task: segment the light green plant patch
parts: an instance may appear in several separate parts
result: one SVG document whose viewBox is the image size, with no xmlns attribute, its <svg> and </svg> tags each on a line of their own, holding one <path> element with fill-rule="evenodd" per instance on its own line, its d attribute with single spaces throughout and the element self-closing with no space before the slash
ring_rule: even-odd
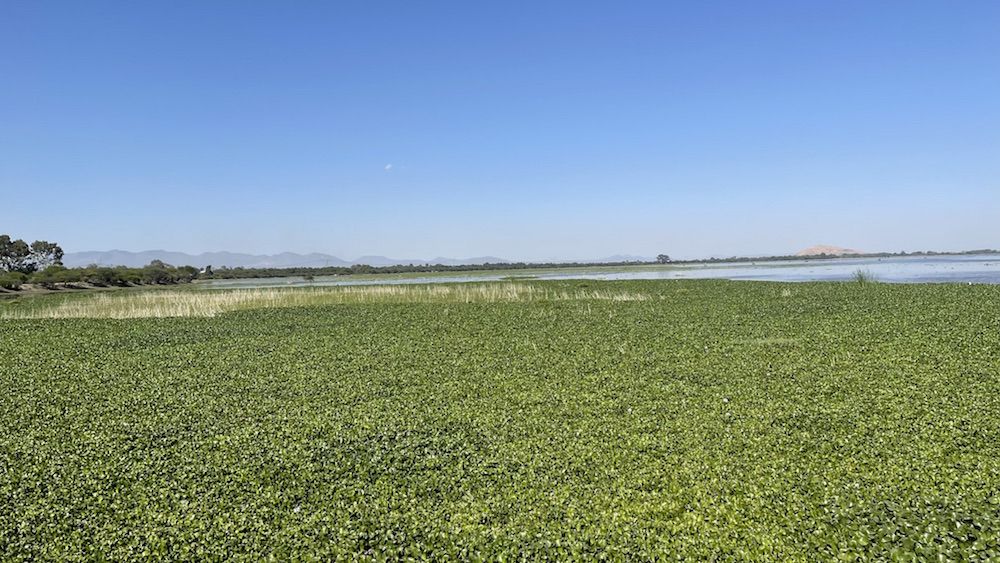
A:
<svg viewBox="0 0 1000 563">
<path fill-rule="evenodd" d="M 159 317 L 211 317 L 230 311 L 265 308 L 305 307 L 349 303 L 431 302 L 456 303 L 485 302 L 509 302 L 551 300 L 642 301 L 650 297 L 639 292 L 619 290 L 589 290 L 579 287 L 569 290 L 553 285 L 533 285 L 511 282 L 500 283 L 413 285 L 378 285 L 319 288 L 274 288 L 207 291 L 174 290 L 122 292 L 94 294 L 51 302 L 37 301 L 34 307 L 0 309 L 0 318 L 136 318 Z"/>
<path fill-rule="evenodd" d="M 741 344 L 759 345 L 768 346 L 791 345 L 797 343 L 799 339 L 782 337 L 764 337 L 762 338 L 754 338 L 738 340 L 734 342 Z"/>
</svg>

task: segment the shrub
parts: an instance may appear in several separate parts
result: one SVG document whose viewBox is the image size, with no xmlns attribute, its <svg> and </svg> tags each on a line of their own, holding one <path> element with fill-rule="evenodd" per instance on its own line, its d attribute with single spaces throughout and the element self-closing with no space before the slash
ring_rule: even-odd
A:
<svg viewBox="0 0 1000 563">
<path fill-rule="evenodd" d="M 11 290 L 18 290 L 28 277 L 23 274 L 16 272 L 8 272 L 4 273 L 0 273 L 0 288 Z"/>
</svg>

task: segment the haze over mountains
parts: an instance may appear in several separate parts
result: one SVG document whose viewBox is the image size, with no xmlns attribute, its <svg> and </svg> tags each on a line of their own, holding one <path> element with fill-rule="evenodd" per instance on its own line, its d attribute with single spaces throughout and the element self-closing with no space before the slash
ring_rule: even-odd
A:
<svg viewBox="0 0 1000 563">
<path fill-rule="evenodd" d="M 162 250 L 152 250 L 137 252 L 113 250 L 109 251 L 90 251 L 66 253 L 62 261 L 66 267 L 84 267 L 92 264 L 112 266 L 141 267 L 156 259 L 174 265 L 188 265 L 201 268 L 210 265 L 214 267 L 276 268 L 307 267 L 348 266 L 359 264 L 378 266 L 403 265 L 407 264 L 422 265 L 432 264 L 453 265 L 496 263 L 510 263 L 518 261 L 492 256 L 457 258 L 438 257 L 431 259 L 404 259 L 381 256 L 362 256 L 352 260 L 345 260 L 335 256 L 319 253 L 300 254 L 289 252 L 272 255 L 259 255 L 221 251 L 192 254 Z M 652 258 L 627 255 L 615 255 L 587 262 L 599 262 L 652 261 Z"/>
</svg>

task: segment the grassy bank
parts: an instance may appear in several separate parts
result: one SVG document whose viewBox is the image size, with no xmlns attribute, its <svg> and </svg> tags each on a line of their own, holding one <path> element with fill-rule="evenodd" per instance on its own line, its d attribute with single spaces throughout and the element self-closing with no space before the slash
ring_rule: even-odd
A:
<svg viewBox="0 0 1000 563">
<path fill-rule="evenodd" d="M 662 558 L 779 560 L 1000 557 L 1000 286 L 852 284 L 781 284 L 711 281 L 578 282 L 338 289 L 268 291 L 195 317 L 0 319 L 0 382 L 0 558 L 284 558 L 297 556 L 387 558 Z M 80 316 L 51 313 L 70 301 L 97 317 L 143 292 L 34 298 L 34 316 Z M 187 290 L 176 295 L 229 295 Z"/>
</svg>

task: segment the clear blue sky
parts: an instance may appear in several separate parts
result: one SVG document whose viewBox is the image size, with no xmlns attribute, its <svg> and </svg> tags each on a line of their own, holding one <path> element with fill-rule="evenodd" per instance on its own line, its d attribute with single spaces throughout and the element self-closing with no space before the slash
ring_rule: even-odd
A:
<svg viewBox="0 0 1000 563">
<path fill-rule="evenodd" d="M 686 256 L 787 253 L 817 243 L 890 251 L 1000 247 L 1000 1 L 593 2 L 476 2 L 0 1 L 0 233 L 59 241 L 66 250 L 143 249 L 328 252 L 348 259 L 365 253 L 407 257 L 496 255 L 515 259 L 586 258 L 619 253 Z"/>
</svg>

